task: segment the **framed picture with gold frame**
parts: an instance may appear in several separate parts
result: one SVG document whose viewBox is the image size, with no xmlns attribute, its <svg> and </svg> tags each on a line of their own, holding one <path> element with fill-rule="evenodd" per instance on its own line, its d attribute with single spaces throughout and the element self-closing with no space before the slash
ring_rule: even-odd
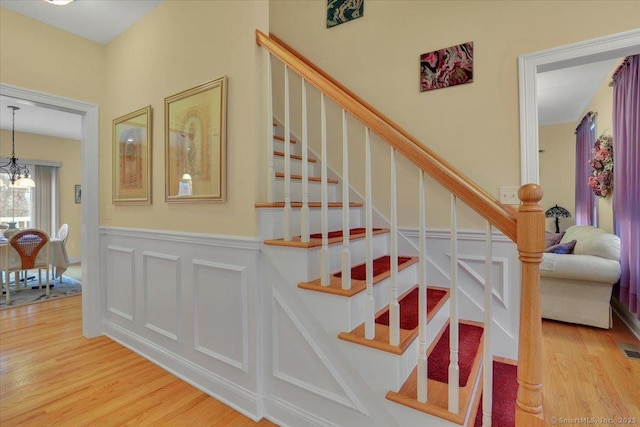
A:
<svg viewBox="0 0 640 427">
<path fill-rule="evenodd" d="M 195 202 L 204 201 L 224 202 L 226 195 L 226 114 L 227 80 L 225 76 L 169 97 L 165 98 L 165 201 L 170 202 Z"/>
<path fill-rule="evenodd" d="M 151 204 L 151 168 L 152 130 L 152 109 L 150 105 L 113 120 L 112 136 L 113 140 L 113 181 L 112 200 L 114 204 Z"/>
</svg>

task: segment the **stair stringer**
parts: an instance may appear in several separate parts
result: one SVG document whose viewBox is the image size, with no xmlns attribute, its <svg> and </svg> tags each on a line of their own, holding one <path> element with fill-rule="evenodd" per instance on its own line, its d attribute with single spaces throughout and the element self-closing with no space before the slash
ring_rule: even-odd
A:
<svg viewBox="0 0 640 427">
<path fill-rule="evenodd" d="M 343 355 L 337 344 L 337 338 L 322 328 L 297 295 L 300 290 L 284 278 L 273 263 L 266 259 L 265 264 L 267 275 L 267 299 L 264 304 L 267 315 L 264 332 L 267 336 L 265 340 L 266 374 L 264 391 L 265 411 L 275 421 L 284 426 L 325 426 L 384 427 L 396 425 L 395 420 L 384 410 L 379 407 L 385 396 L 375 396 L 365 382 L 357 373 L 350 361 Z M 341 394 L 333 390 L 325 391 L 321 385 L 311 383 L 310 378 L 297 378 L 289 374 L 284 376 L 278 366 L 278 346 L 286 345 L 297 352 L 303 345 L 307 350 L 304 354 L 315 354 L 314 360 L 299 360 L 301 366 L 297 369 L 313 369 L 318 363 L 323 369 L 321 373 L 329 373 L 335 383 L 339 385 Z M 283 316 L 294 325 L 299 334 L 296 341 L 283 343 L 278 330 L 277 316 Z"/>
<path fill-rule="evenodd" d="M 382 391 L 371 389 L 370 378 L 362 377 L 357 365 L 363 362 L 345 350 L 345 345 L 355 345 L 341 341 L 333 334 L 326 331 L 300 297 L 301 293 L 310 291 L 302 290 L 286 279 L 269 257 L 265 257 L 266 283 L 269 300 L 265 302 L 266 320 L 265 329 L 266 339 L 265 360 L 266 374 L 264 392 L 265 413 L 273 420 L 284 426 L 288 425 L 297 427 L 318 426 L 380 427 L 426 425 L 437 427 L 450 427 L 458 425 L 434 416 L 403 407 L 387 400 L 385 395 L 398 381 L 386 386 L 375 386 Z M 309 383 L 308 379 L 292 379 L 290 375 L 284 376 L 277 371 L 274 359 L 275 332 L 274 311 L 280 307 L 305 340 L 295 344 L 294 349 L 301 345 L 310 346 L 345 393 L 337 399 L 335 392 L 324 393 L 321 387 Z M 376 373 L 376 356 L 364 359 Z M 403 362 L 407 370 L 415 365 L 415 355 L 412 362 Z M 417 354 L 414 343 L 405 353 Z M 308 361 L 300 361 L 312 370 L 314 365 Z"/>
</svg>

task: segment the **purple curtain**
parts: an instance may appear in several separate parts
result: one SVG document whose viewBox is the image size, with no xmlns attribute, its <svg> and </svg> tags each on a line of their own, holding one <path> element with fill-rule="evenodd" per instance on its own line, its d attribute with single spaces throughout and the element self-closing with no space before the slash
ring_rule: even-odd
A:
<svg viewBox="0 0 640 427">
<path fill-rule="evenodd" d="M 575 178 L 575 219 L 577 225 L 590 225 L 597 226 L 596 203 L 595 196 L 588 184 L 588 179 L 591 174 L 591 170 L 588 163 L 591 156 L 591 149 L 595 142 L 595 126 L 593 126 L 595 118 L 594 114 L 588 113 L 581 121 L 576 130 L 576 153 L 575 157 L 576 161 Z"/>
<path fill-rule="evenodd" d="M 621 275 L 619 293 L 620 301 L 629 307 L 630 311 L 640 320 L 640 163 L 640 55 L 628 56 L 613 77 L 614 86 L 613 103 L 614 182 L 613 199 L 614 232 L 621 238 Z"/>
</svg>

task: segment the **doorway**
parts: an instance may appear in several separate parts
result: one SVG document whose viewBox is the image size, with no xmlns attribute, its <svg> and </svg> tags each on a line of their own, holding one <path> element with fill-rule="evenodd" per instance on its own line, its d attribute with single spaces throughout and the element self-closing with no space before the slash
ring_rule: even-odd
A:
<svg viewBox="0 0 640 427">
<path fill-rule="evenodd" d="M 521 156 L 521 185 L 529 183 L 539 184 L 539 172 L 538 109 L 536 91 L 536 81 L 538 73 L 628 56 L 640 53 L 640 29 L 611 35 L 524 55 L 519 57 L 520 132 Z"/>
<path fill-rule="evenodd" d="M 93 104 L 36 91 L 7 84 L 0 83 L 0 94 L 10 97 L 77 114 L 82 116 L 82 139 L 81 156 L 82 162 L 81 183 L 83 190 L 81 211 L 82 219 L 81 231 L 82 259 L 82 276 L 84 280 L 82 299 L 83 335 L 88 338 L 94 337 L 102 334 L 101 301 L 100 297 L 99 276 L 99 174 L 98 149 L 99 139 L 98 106 Z"/>
</svg>

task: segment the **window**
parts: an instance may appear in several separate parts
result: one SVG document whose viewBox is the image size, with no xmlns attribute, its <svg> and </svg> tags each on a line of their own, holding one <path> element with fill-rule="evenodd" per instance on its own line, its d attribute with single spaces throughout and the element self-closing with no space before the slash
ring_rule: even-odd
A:
<svg viewBox="0 0 640 427">
<path fill-rule="evenodd" d="M 31 228 L 33 225 L 33 214 L 32 193 L 31 188 L 15 187 L 11 187 L 8 174 L 2 173 L 0 176 L 0 222 L 6 223 L 15 222 L 17 228 Z"/>
</svg>

